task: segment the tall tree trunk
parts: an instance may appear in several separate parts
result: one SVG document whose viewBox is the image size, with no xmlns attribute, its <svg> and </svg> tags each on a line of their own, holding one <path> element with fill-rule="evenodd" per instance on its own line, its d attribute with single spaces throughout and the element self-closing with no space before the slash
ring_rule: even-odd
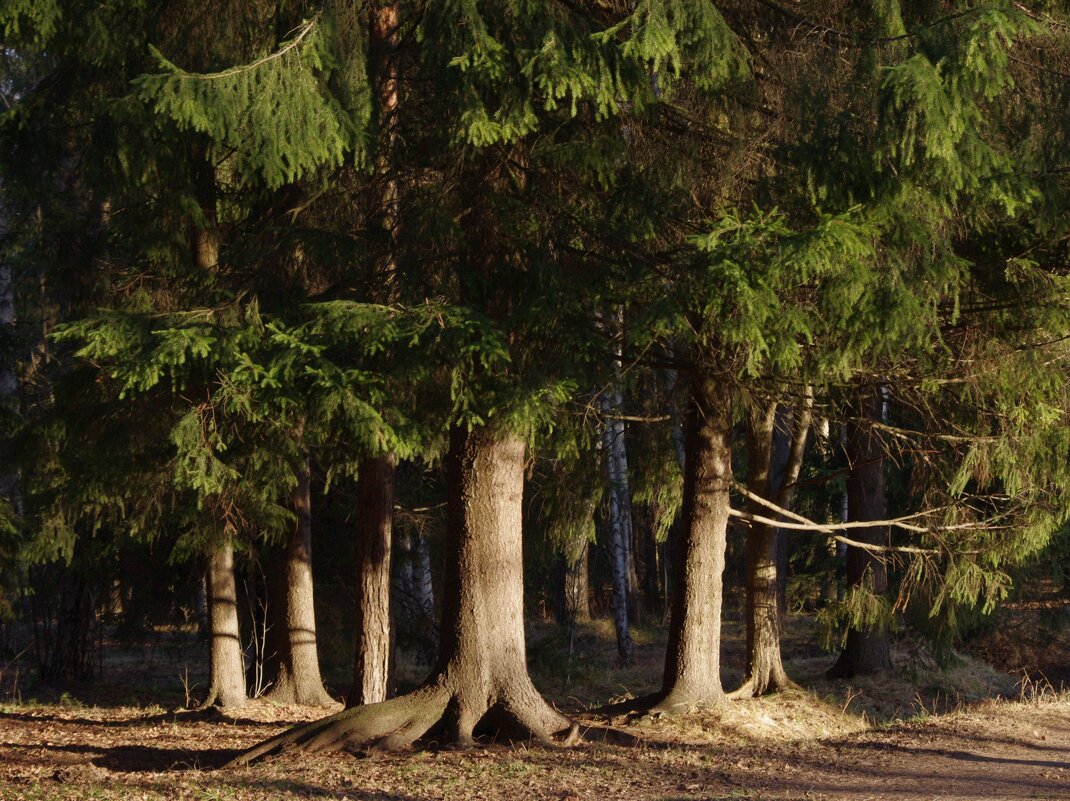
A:
<svg viewBox="0 0 1070 801">
<path fill-rule="evenodd" d="M 211 642 L 210 661 L 210 687 L 204 707 L 217 706 L 226 709 L 240 708 L 246 704 L 245 677 L 239 627 L 232 541 L 227 537 L 211 549 L 207 577 Z"/>
<path fill-rule="evenodd" d="M 847 424 L 847 452 L 850 469 L 847 484 L 847 502 L 849 518 L 855 521 L 886 519 L 886 493 L 883 464 L 884 454 L 879 438 L 867 422 L 881 419 L 883 398 L 876 390 L 865 395 L 859 405 L 857 419 Z M 829 678 L 844 678 L 875 673 L 892 668 L 889 637 L 886 625 L 849 627 L 844 647 L 837 661 L 828 672 Z M 880 597 L 888 590 L 887 568 L 883 561 L 865 549 L 847 546 L 847 582 L 851 588 L 863 588 Z M 887 545 L 889 540 L 888 528 L 880 526 L 856 530 L 853 538 L 869 544 Z"/>
<path fill-rule="evenodd" d="M 351 708 L 323 720 L 299 727 L 251 749 L 235 761 L 242 764 L 291 745 L 312 750 L 369 747 L 392 749 L 407 746 L 434 726 L 444 740 L 461 744 L 471 743 L 477 727 L 507 736 L 551 741 L 552 735 L 576 731 L 572 724 L 543 700 L 527 675 L 523 614 L 522 496 L 524 477 L 525 437 L 492 427 L 469 431 L 457 428 L 451 433 L 447 467 L 448 518 L 442 635 L 438 665 L 431 678 L 415 692 L 377 704 Z"/>
<path fill-rule="evenodd" d="M 307 459 L 295 470 L 297 482 L 293 492 L 293 501 L 297 523 L 284 551 L 280 580 L 284 592 L 276 594 L 282 606 L 281 614 L 272 616 L 282 628 L 272 640 L 277 646 L 277 670 L 268 696 L 275 702 L 316 706 L 331 705 L 333 701 L 324 688 L 319 668 L 314 606 L 314 597 L 311 552 L 311 482 Z"/>
<path fill-rule="evenodd" d="M 753 522 L 746 537 L 746 628 L 747 668 L 744 684 L 731 695 L 738 699 L 782 691 L 794 686 L 783 668 L 780 637 L 782 614 L 779 568 L 780 541 L 785 535 L 774 526 Z M 748 463 L 747 484 L 751 493 L 774 503 L 784 509 L 790 509 L 802 464 L 811 419 L 812 393 L 808 390 L 792 414 L 793 431 L 789 442 L 785 434 L 781 465 L 776 464 L 775 447 L 778 415 L 776 403 L 752 407 L 748 416 L 747 435 Z M 768 511 L 756 500 L 748 500 L 748 512 L 764 516 Z"/>
<path fill-rule="evenodd" d="M 352 686 L 346 702 L 350 707 L 384 701 L 391 693 L 393 644 L 394 640 L 390 603 L 391 555 L 396 456 L 388 453 L 364 459 L 358 470 L 358 498 L 357 553 L 358 569 L 356 625 L 357 635 Z M 399 195 L 395 164 L 398 125 L 397 112 L 399 97 L 397 53 L 397 31 L 400 19 L 397 2 L 383 2 L 371 10 L 370 40 L 375 66 L 378 101 L 379 147 L 376 166 L 378 182 L 378 223 L 386 237 L 385 248 L 377 264 L 377 283 L 382 289 L 380 300 L 386 303 L 396 302 L 399 294 L 397 249 L 400 233 Z"/>
<path fill-rule="evenodd" d="M 681 543 L 661 698 L 654 710 L 669 714 L 678 714 L 696 706 L 714 704 L 722 700 L 724 695 L 720 679 L 722 586 L 732 483 L 731 445 L 731 390 L 723 380 L 697 368 L 690 381 L 688 406 L 685 419 L 686 464 L 684 478 Z"/>
<path fill-rule="evenodd" d="M 791 407 L 779 406 L 774 427 L 772 449 L 771 490 L 778 494 L 787 483 L 785 474 L 788 464 L 792 439 L 789 432 L 797 420 L 796 410 Z M 786 531 L 778 528 L 775 534 L 777 589 L 777 604 L 781 620 L 787 614 L 787 585 L 789 562 L 788 536 Z"/>
<path fill-rule="evenodd" d="M 624 665 L 632 663 L 634 652 L 630 631 L 630 622 L 634 591 L 634 563 L 630 557 L 632 538 L 632 522 L 623 421 L 612 417 L 618 414 L 621 401 L 619 389 L 615 383 L 602 397 L 602 409 L 607 418 L 603 436 L 603 446 L 606 456 L 609 487 L 609 526 L 613 589 L 612 607 L 619 659 Z"/>
<path fill-rule="evenodd" d="M 393 635 L 390 592 L 392 528 L 395 485 L 395 459 L 390 454 L 362 461 L 358 478 L 357 551 L 357 598 L 356 619 L 357 643 L 352 685 L 347 701 L 348 706 L 376 703 L 384 700 L 390 695 L 391 665 Z"/>
<path fill-rule="evenodd" d="M 741 688 L 734 693 L 732 697 L 751 697 L 784 690 L 792 685 L 783 667 L 780 646 L 780 612 L 778 600 L 777 559 L 777 529 L 767 524 L 752 523 L 746 535 L 746 610 L 745 614 L 747 659 L 746 678 Z M 776 403 L 753 407 L 748 415 L 747 436 L 748 463 L 747 484 L 751 492 L 771 500 L 772 492 L 772 451 L 776 410 Z M 748 501 L 749 512 L 764 515 L 767 511 L 754 501 Z"/>
</svg>

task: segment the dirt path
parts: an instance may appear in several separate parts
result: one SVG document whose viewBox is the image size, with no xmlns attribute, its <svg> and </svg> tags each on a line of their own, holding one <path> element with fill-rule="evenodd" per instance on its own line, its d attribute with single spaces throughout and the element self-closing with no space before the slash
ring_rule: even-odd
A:
<svg viewBox="0 0 1070 801">
<path fill-rule="evenodd" d="M 131 708 L 6 707 L 0 710 L 0 799 L 231 799 L 239 801 L 267 799 L 334 798 L 352 801 L 429 801 L 433 799 L 553 799 L 557 801 L 636 799 L 672 801 L 726 801 L 730 799 L 787 799 L 873 801 L 1070 799 L 1070 701 L 1035 705 L 989 704 L 975 711 L 828 739 L 786 739 L 772 727 L 759 737 L 745 734 L 747 711 L 743 706 L 701 726 L 666 723 L 639 730 L 650 745 L 643 748 L 589 746 L 567 749 L 490 746 L 462 752 L 426 750 L 400 755 L 287 757 L 239 771 L 204 771 L 290 722 L 317 714 L 307 710 L 255 707 L 237 721 Z"/>
<path fill-rule="evenodd" d="M 859 734 L 845 739 L 815 743 L 787 762 L 754 778 L 753 788 L 764 798 L 806 798 L 863 801 L 901 801 L 937 799 L 949 801 L 1003 801 L 1010 799 L 1070 799 L 1070 704 L 1027 706 L 1003 704 L 982 712 L 958 714 L 921 723 Z M 740 783 L 748 781 L 746 774 L 739 774 Z"/>
</svg>

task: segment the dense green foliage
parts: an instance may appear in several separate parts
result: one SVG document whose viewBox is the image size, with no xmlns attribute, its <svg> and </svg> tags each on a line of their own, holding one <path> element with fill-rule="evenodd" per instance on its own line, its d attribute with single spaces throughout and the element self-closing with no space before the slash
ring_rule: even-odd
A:
<svg viewBox="0 0 1070 801">
<path fill-rule="evenodd" d="M 337 503 L 365 458 L 393 453 L 434 486 L 450 427 L 506 423 L 532 443 L 529 542 L 574 561 L 577 543 L 596 540 L 607 480 L 600 467 L 601 393 L 618 381 L 624 390 L 633 487 L 651 606 L 669 596 L 658 560 L 669 559 L 681 495 L 680 410 L 690 374 L 702 370 L 731 388 L 738 423 L 754 405 L 796 406 L 807 396 L 833 436 L 811 438 L 796 505 L 815 524 L 789 545 L 803 606 L 833 623 L 888 624 L 913 604 L 939 638 L 953 639 L 964 611 L 990 612 L 1010 590 L 1017 564 L 1042 552 L 1070 515 L 1070 432 L 1066 332 L 1070 328 L 1068 28 L 1062 8 L 1041 3 L 718 4 L 702 0 L 554 3 L 398 2 L 399 109 L 383 112 L 385 40 L 373 33 L 378 4 L 336 2 L 112 3 L 2 1 L 4 111 L 0 119 L 3 266 L 13 276 L 14 321 L 4 320 L 3 359 L 18 388 L 3 400 L 0 615 L 15 617 L 33 582 L 29 566 L 107 558 L 153 542 L 167 560 L 199 569 L 199 556 L 222 536 L 237 537 L 251 557 L 291 529 L 294 474 L 310 458 L 323 503 Z M 887 452 L 893 517 L 908 519 L 889 538 L 895 592 L 884 600 L 860 590 L 821 599 L 816 578 L 838 569 L 826 546 L 847 469 L 836 432 L 867 392 L 881 391 L 887 414 L 870 422 Z M 383 231 L 385 186 L 397 193 L 397 231 Z M 423 508 L 426 485 L 420 489 L 399 503 Z"/>
</svg>

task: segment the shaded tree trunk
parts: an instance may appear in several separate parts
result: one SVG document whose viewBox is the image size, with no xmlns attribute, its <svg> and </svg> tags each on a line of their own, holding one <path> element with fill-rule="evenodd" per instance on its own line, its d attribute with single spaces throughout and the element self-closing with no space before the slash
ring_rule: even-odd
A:
<svg viewBox="0 0 1070 801">
<path fill-rule="evenodd" d="M 394 574 L 395 578 L 392 605 L 394 622 L 402 615 L 417 636 L 420 654 L 430 663 L 436 658 L 438 649 L 438 633 L 434 610 L 434 600 L 430 553 L 430 544 L 426 536 L 405 526 L 395 527 L 393 551 L 391 561 L 395 564 Z"/>
<path fill-rule="evenodd" d="M 210 550 L 207 579 L 211 644 L 210 655 L 210 683 L 208 695 L 203 707 L 215 706 L 226 709 L 243 707 L 246 702 L 245 677 L 239 627 L 232 541 L 227 537 Z"/>
<path fill-rule="evenodd" d="M 296 471 L 297 483 L 293 492 L 293 502 L 297 520 L 294 530 L 285 548 L 276 585 L 283 591 L 276 593 L 275 612 L 269 611 L 274 623 L 269 642 L 274 644 L 277 667 L 268 697 L 275 702 L 306 705 L 330 705 L 333 701 L 324 688 L 319 668 L 314 606 L 314 596 L 311 553 L 311 485 L 307 458 Z"/>
<path fill-rule="evenodd" d="M 347 701 L 349 707 L 384 701 L 390 694 L 393 631 L 391 613 L 391 555 L 393 512 L 395 488 L 395 458 L 390 454 L 362 461 L 358 475 L 356 628 L 357 640 L 352 686 Z"/>
<path fill-rule="evenodd" d="M 510 737 L 531 738 L 549 742 L 554 734 L 575 734 L 575 727 L 541 698 L 527 674 L 523 614 L 522 497 L 524 477 L 525 437 L 489 427 L 470 431 L 455 428 L 451 433 L 447 467 L 448 520 L 442 634 L 438 665 L 431 678 L 415 692 L 377 704 L 355 707 L 266 741 L 235 760 L 239 765 L 289 746 L 310 749 L 367 748 L 393 749 L 407 746 L 433 728 L 441 741 L 470 744 L 478 727 Z"/>
<path fill-rule="evenodd" d="M 689 400 L 684 422 L 686 451 L 681 541 L 662 691 L 654 711 L 670 714 L 682 713 L 696 706 L 715 704 L 724 698 L 720 677 L 722 586 L 732 483 L 731 444 L 732 427 L 731 391 L 721 378 L 696 369 L 690 383 Z"/>
<path fill-rule="evenodd" d="M 847 424 L 847 452 L 850 468 L 847 484 L 847 503 L 849 519 L 857 521 L 886 519 L 886 493 L 883 464 L 884 454 L 879 438 L 865 421 L 881 419 L 882 398 L 878 391 L 872 391 L 862 399 L 857 412 L 858 419 Z M 838 659 L 827 674 L 830 678 L 844 678 L 875 673 L 892 668 L 888 627 L 879 624 L 870 626 L 850 626 L 844 647 Z M 888 588 L 887 568 L 884 562 L 865 549 L 848 546 L 846 555 L 848 585 L 853 588 L 863 587 L 878 596 L 884 595 Z M 856 530 L 854 539 L 870 544 L 888 545 L 889 533 L 887 527 L 874 527 Z"/>
<path fill-rule="evenodd" d="M 603 436 L 603 445 L 606 455 L 609 490 L 609 528 L 613 591 L 612 609 L 617 642 L 618 656 L 622 664 L 630 664 L 634 653 L 630 630 L 630 620 L 635 618 L 630 612 L 633 606 L 634 584 L 634 562 L 630 556 L 632 541 L 632 522 L 623 421 L 611 417 L 618 413 L 621 400 L 619 389 L 614 385 L 602 397 L 602 409 L 607 418 Z"/>
<path fill-rule="evenodd" d="M 783 690 L 792 685 L 783 667 L 780 646 L 780 614 L 778 600 L 777 557 L 777 529 L 767 524 L 752 523 L 746 535 L 746 605 L 745 618 L 747 659 L 746 678 L 742 687 L 733 696 L 750 697 Z M 749 491 L 769 500 L 772 495 L 771 465 L 776 403 L 750 410 L 747 429 L 748 466 L 747 482 Z M 755 514 L 763 514 L 767 511 L 754 501 L 748 501 L 748 511 Z"/>
<path fill-rule="evenodd" d="M 563 609 L 562 622 L 570 624 L 574 622 L 587 622 L 591 620 L 589 601 L 589 545 L 586 536 L 581 536 L 578 541 L 572 544 L 561 557 L 563 573 Z"/>
</svg>

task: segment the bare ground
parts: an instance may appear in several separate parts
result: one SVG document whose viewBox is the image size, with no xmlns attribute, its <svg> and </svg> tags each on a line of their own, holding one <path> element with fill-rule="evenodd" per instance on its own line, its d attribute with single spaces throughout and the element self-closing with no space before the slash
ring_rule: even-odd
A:
<svg viewBox="0 0 1070 801">
<path fill-rule="evenodd" d="M 352 801 L 430 801 L 434 799 L 497 799 L 719 801 L 730 799 L 861 801 L 1070 799 L 1070 695 L 1056 693 L 1046 682 L 1015 678 L 968 657 L 949 668 L 938 668 L 922 648 L 903 639 L 896 647 L 896 674 L 846 683 L 822 678 L 831 658 L 814 647 L 815 634 L 807 620 L 793 620 L 784 639 L 789 673 L 807 689 L 778 697 L 735 702 L 719 710 L 627 728 L 643 742 L 637 747 L 592 744 L 550 749 L 523 743 L 510 746 L 489 741 L 466 751 L 441 750 L 432 742 L 396 755 L 291 754 L 244 769 L 216 769 L 239 752 L 295 723 L 320 717 L 325 710 L 280 706 L 258 700 L 234 717 L 166 709 L 151 702 L 181 706 L 190 696 L 183 688 L 205 680 L 185 668 L 205 662 L 195 643 L 177 642 L 173 651 L 157 646 L 125 662 L 114 651 L 106 682 L 59 687 L 14 680 L 10 667 L 0 675 L 0 749 L 0 799 L 194 799 L 202 801 L 328 798 Z M 537 685 L 556 705 L 592 724 L 606 724 L 586 709 L 655 690 L 664 652 L 664 630 L 655 626 L 636 630 L 637 662 L 626 669 L 615 665 L 612 627 L 606 620 L 567 633 L 555 626 L 535 626 L 529 633 L 530 666 Z M 725 686 L 734 687 L 742 657 L 742 631 L 727 625 Z M 427 668 L 412 663 L 402 683 L 418 681 Z M 1038 664 L 1027 654 L 1021 664 Z"/>
<path fill-rule="evenodd" d="M 993 702 L 943 716 L 821 737 L 797 736 L 805 725 L 796 719 L 810 710 L 826 728 L 858 728 L 846 714 L 816 706 L 813 695 L 801 693 L 783 702 L 745 702 L 683 722 L 661 721 L 630 729 L 643 739 L 642 747 L 587 745 L 557 749 L 488 743 L 462 752 L 427 748 L 390 755 L 291 755 L 239 770 L 212 770 L 242 749 L 294 722 L 315 717 L 316 711 L 257 703 L 236 719 L 129 707 L 4 706 L 0 712 L 0 799 L 259 799 L 340 798 L 352 801 L 421 801 L 435 799 L 674 799 L 844 799 L 876 801 L 907 799 L 958 799 L 972 801 L 1016 799 L 1070 799 L 1070 702 L 1061 699 L 1032 703 Z"/>
</svg>

